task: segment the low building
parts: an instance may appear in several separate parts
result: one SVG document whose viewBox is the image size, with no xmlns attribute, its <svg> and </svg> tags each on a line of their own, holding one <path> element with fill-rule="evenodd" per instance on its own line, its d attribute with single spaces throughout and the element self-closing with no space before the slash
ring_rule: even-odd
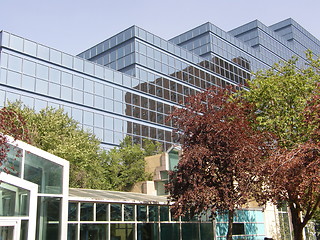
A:
<svg viewBox="0 0 320 240">
<path fill-rule="evenodd" d="M 0 168 L 8 170 L 0 172 L 0 239 L 24 240 L 28 239 L 55 240 L 59 239 L 82 240 L 98 240 L 107 239 L 113 240 L 172 239 L 191 240 L 224 239 L 227 231 L 227 215 L 219 214 L 214 220 L 209 212 L 200 216 L 189 218 L 188 216 L 175 219 L 171 214 L 170 209 L 163 187 L 168 178 L 168 171 L 173 169 L 178 160 L 179 149 L 171 148 L 168 152 L 148 158 L 149 171 L 153 172 L 156 181 L 148 183 L 149 188 L 141 187 L 139 192 L 122 192 L 99 190 L 69 188 L 69 163 L 65 160 L 20 141 L 14 141 L 10 138 L 11 142 L 7 160 Z M 234 229 L 235 239 L 263 239 L 268 236 L 278 240 L 277 236 L 281 236 L 280 230 L 279 219 L 288 219 L 288 212 L 280 212 L 273 206 L 262 208 L 253 203 L 238 211 L 235 217 Z"/>
</svg>

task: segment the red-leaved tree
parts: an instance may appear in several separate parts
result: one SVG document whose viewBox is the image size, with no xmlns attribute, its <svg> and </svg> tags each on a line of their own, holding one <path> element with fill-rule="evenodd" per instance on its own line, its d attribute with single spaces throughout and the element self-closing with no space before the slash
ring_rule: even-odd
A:
<svg viewBox="0 0 320 240">
<path fill-rule="evenodd" d="M 0 110 L 0 166 L 2 166 L 6 160 L 7 154 L 9 150 L 8 139 L 6 136 L 7 134 L 15 139 L 18 139 L 29 143 L 30 141 L 29 132 L 26 126 L 26 123 L 24 119 L 20 114 L 13 110 L 12 110 L 5 107 L 1 109 Z M 4 171 L 9 172 L 9 169 L 5 167 L 1 167 Z"/>
<path fill-rule="evenodd" d="M 183 153 L 175 171 L 170 174 L 170 179 L 167 187 L 170 193 L 169 199 L 174 202 L 172 209 L 175 216 L 200 214 L 204 211 L 211 210 L 214 215 L 219 211 L 224 212 L 228 211 L 229 222 L 228 227 L 227 239 L 232 239 L 232 231 L 234 211 L 250 201 L 256 191 L 260 188 L 262 184 L 256 174 L 261 166 L 268 148 L 268 138 L 262 133 L 251 128 L 250 106 L 244 103 L 240 104 L 238 100 L 231 100 L 233 89 L 222 89 L 212 88 L 193 96 L 189 97 L 185 107 L 176 109 L 169 118 L 173 121 L 177 133 L 180 137 Z"/>
</svg>

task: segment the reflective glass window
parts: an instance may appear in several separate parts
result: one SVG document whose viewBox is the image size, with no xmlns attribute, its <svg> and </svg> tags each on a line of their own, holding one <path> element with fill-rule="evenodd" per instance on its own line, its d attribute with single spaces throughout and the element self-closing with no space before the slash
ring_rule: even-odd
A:
<svg viewBox="0 0 320 240">
<path fill-rule="evenodd" d="M 108 219 L 108 206 L 110 205 L 103 203 L 97 203 L 96 206 L 96 221 L 107 221 Z"/>
<path fill-rule="evenodd" d="M 108 224 L 81 224 L 80 227 L 80 240 L 103 240 L 108 239 Z M 73 237 L 72 239 L 74 239 Z"/>
<path fill-rule="evenodd" d="M 161 240 L 174 239 L 180 239 L 180 234 L 179 224 L 173 223 L 162 223 L 160 224 L 161 234 Z M 188 237 L 184 239 L 193 239 L 192 237 Z M 194 239 L 198 239 L 198 236 L 197 238 Z"/>
<path fill-rule="evenodd" d="M 48 80 L 48 75 L 49 77 L 48 71 L 48 67 L 40 64 L 37 64 L 37 77 L 45 80 Z"/>
<path fill-rule="evenodd" d="M 74 68 L 79 71 L 83 71 L 83 66 L 84 60 L 83 59 L 75 58 L 74 59 Z"/>
<path fill-rule="evenodd" d="M 50 61 L 56 63 L 61 64 L 61 59 L 62 55 L 61 52 L 58 51 L 53 49 L 50 49 Z"/>
<path fill-rule="evenodd" d="M 85 72 L 93 75 L 94 73 L 94 64 L 86 61 L 84 63 L 84 70 Z"/>
<path fill-rule="evenodd" d="M 12 70 L 14 70 L 20 72 L 21 72 L 22 66 L 22 59 L 18 57 L 14 56 L 10 55 L 12 56 L 9 56 L 8 63 L 8 68 Z"/>
<path fill-rule="evenodd" d="M 21 87 L 26 90 L 33 91 L 34 91 L 35 84 L 36 80 L 34 77 L 30 77 L 25 75 L 22 75 L 22 82 Z"/>
<path fill-rule="evenodd" d="M 82 77 L 75 75 L 73 77 L 73 88 L 81 90 L 83 90 L 83 81 L 84 81 Z"/>
<path fill-rule="evenodd" d="M 41 59 L 49 60 L 49 48 L 45 46 L 38 44 L 38 54 L 37 52 L 38 57 L 43 58 Z"/>
<path fill-rule="evenodd" d="M 24 52 L 31 55 L 35 56 L 36 55 L 37 47 L 36 43 L 26 40 L 24 42 Z"/>
<path fill-rule="evenodd" d="M 120 132 L 122 132 L 122 120 L 120 119 L 115 118 L 114 121 L 114 130 Z"/>
<path fill-rule="evenodd" d="M 36 65 L 35 63 L 24 59 L 23 62 L 23 73 L 33 76 L 35 76 L 36 69 Z"/>
<path fill-rule="evenodd" d="M 78 217 L 78 203 L 74 202 L 69 202 L 68 211 L 68 220 L 71 221 L 77 221 Z"/>
<path fill-rule="evenodd" d="M 36 91 L 43 94 L 47 94 L 48 92 L 48 82 L 43 80 L 37 79 L 36 84 Z"/>
<path fill-rule="evenodd" d="M 62 192 L 62 174 L 63 170 L 62 166 L 36 155 L 26 151 L 25 158 L 25 162 L 24 179 L 30 181 L 39 185 L 39 193 L 49 193 L 56 194 L 54 193 L 61 194 Z"/>
<path fill-rule="evenodd" d="M 68 55 L 69 54 L 62 53 L 62 64 L 70 68 L 72 68 L 72 64 L 73 60 L 72 56 Z"/>
<path fill-rule="evenodd" d="M 73 98 L 73 102 L 74 101 L 77 103 L 83 103 L 83 92 L 79 91 L 75 89 L 73 89 L 73 95 L 72 93 Z"/>
<path fill-rule="evenodd" d="M 15 72 L 9 71 L 8 70 L 7 77 L 7 83 L 12 86 L 21 88 L 21 74 Z"/>
<path fill-rule="evenodd" d="M 213 224 L 211 223 L 200 223 L 200 230 L 201 236 L 201 240 L 209 240 L 214 239 L 213 226 Z"/>
<path fill-rule="evenodd" d="M 49 71 L 49 76 L 50 82 L 52 82 L 60 84 L 61 77 L 61 73 L 60 71 L 56 69 L 50 68 Z"/>
<path fill-rule="evenodd" d="M 107 96 L 107 97 L 112 99 L 113 97 L 113 87 L 106 85 L 105 86 L 105 96 Z"/>
<path fill-rule="evenodd" d="M 94 92 L 94 86 L 93 81 L 92 81 L 88 79 L 84 79 L 84 91 L 92 93 Z"/>
<path fill-rule="evenodd" d="M 134 224 L 110 224 L 110 235 L 111 239 L 128 240 L 134 240 L 135 238 Z"/>
<path fill-rule="evenodd" d="M 80 220 L 83 221 L 93 221 L 93 203 L 81 203 L 80 206 Z"/>
<path fill-rule="evenodd" d="M 199 223 L 183 223 L 181 224 L 182 234 L 182 239 L 198 239 L 199 237 Z"/>
<path fill-rule="evenodd" d="M 122 73 L 116 72 L 114 72 L 114 82 L 120 84 L 122 84 Z"/>
<path fill-rule="evenodd" d="M 64 72 L 62 72 L 61 79 L 61 84 L 69 87 L 72 87 L 72 75 L 68 73 Z"/>
<path fill-rule="evenodd" d="M 135 219 L 135 214 L 133 213 L 135 213 L 134 209 L 135 211 L 135 207 L 134 205 L 130 205 L 126 204 L 125 206 L 124 204 L 124 220 L 127 221 L 134 221 Z"/>
<path fill-rule="evenodd" d="M 104 104 L 104 100 L 103 97 L 98 96 L 94 96 L 94 105 L 96 108 L 103 109 Z"/>
<path fill-rule="evenodd" d="M 84 103 L 85 105 L 93 107 L 93 102 L 94 98 L 92 94 L 88 93 L 85 92 L 84 95 Z"/>
<path fill-rule="evenodd" d="M 61 202 L 61 198 L 45 197 L 39 197 L 38 200 L 38 208 L 37 213 L 38 211 L 37 231 L 37 235 L 36 239 L 40 239 L 53 240 L 59 239 L 59 227 L 60 223 L 59 222 L 60 218 Z M 42 231 L 38 230 L 42 229 Z"/>
<path fill-rule="evenodd" d="M 23 39 L 17 36 L 11 34 L 10 37 L 10 47 L 14 49 L 22 52 L 23 50 Z"/>
<path fill-rule="evenodd" d="M 89 125 L 93 126 L 91 125 L 93 125 L 93 113 L 91 112 L 84 111 L 84 116 L 83 123 Z"/>
<path fill-rule="evenodd" d="M 160 221 L 169 221 L 169 207 L 167 206 L 160 206 Z"/>
<path fill-rule="evenodd" d="M 112 117 L 104 116 L 104 127 L 107 129 L 113 130 L 114 126 L 113 128 L 113 119 Z"/>
<path fill-rule="evenodd" d="M 104 130 L 104 141 L 111 143 L 114 143 L 113 138 L 114 136 L 113 131 L 109 130 Z"/>
<path fill-rule="evenodd" d="M 94 114 L 94 124 L 96 127 L 100 127 L 103 128 L 103 115 L 99 114 Z"/>
<path fill-rule="evenodd" d="M 158 221 L 159 219 L 159 211 L 158 207 L 160 206 L 155 205 L 151 205 L 147 208 L 149 208 L 149 221 Z"/>
<path fill-rule="evenodd" d="M 110 220 L 113 221 L 121 221 L 122 217 L 122 215 L 121 204 L 111 204 L 110 207 Z"/>
<path fill-rule="evenodd" d="M 51 95 L 51 96 L 59 98 L 60 96 L 60 85 L 53 83 L 49 83 L 49 95 Z"/>
<path fill-rule="evenodd" d="M 150 239 L 155 240 L 159 240 L 159 232 L 158 228 L 159 228 L 157 223 L 139 223 L 137 227 L 138 231 L 137 233 L 138 237 L 139 240 L 146 240 Z M 172 238 L 168 238 L 166 239 L 170 239 Z"/>
<path fill-rule="evenodd" d="M 68 224 L 68 228 L 67 239 L 77 239 L 77 226 L 79 225 L 75 224 Z"/>
<path fill-rule="evenodd" d="M 111 99 L 105 98 L 105 102 L 104 106 L 105 110 L 109 111 L 113 111 L 113 100 Z"/>
<path fill-rule="evenodd" d="M 95 82 L 95 87 L 94 85 L 95 89 L 95 94 L 100 95 L 98 96 L 103 96 L 104 88 L 104 87 L 101 83 Z"/>
<path fill-rule="evenodd" d="M 145 205 L 137 205 L 137 220 L 140 221 L 147 221 L 147 206 Z"/>
<path fill-rule="evenodd" d="M 83 120 L 82 115 L 83 111 L 79 109 L 73 108 L 72 111 L 72 118 L 77 121 L 80 122 L 82 122 L 82 118 Z"/>
</svg>

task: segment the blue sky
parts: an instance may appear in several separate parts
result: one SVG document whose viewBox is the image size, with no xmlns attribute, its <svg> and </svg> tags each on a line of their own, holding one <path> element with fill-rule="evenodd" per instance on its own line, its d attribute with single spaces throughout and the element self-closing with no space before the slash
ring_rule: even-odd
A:
<svg viewBox="0 0 320 240">
<path fill-rule="evenodd" d="M 320 0 L 270 0 L 266 1 L 256 0 L 162 0 L 155 1 L 151 0 L 122 0 L 118 1 L 100 0 L 0 0 L 1 11 L 0 16 L 0 29 L 2 29 L 71 54 L 77 54 L 123 30 L 133 25 L 141 27 L 165 39 L 169 39 L 192 28 L 209 21 L 226 31 L 256 19 L 268 26 L 285 19 L 291 17 L 320 40 L 319 12 L 320 6 Z"/>
</svg>

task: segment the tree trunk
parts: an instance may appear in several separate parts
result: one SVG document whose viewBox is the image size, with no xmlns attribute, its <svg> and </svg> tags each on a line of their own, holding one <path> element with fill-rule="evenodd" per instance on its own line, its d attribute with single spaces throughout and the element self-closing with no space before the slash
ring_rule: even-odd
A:
<svg viewBox="0 0 320 240">
<path fill-rule="evenodd" d="M 294 240 L 303 240 L 303 227 L 299 226 L 293 226 L 293 230 Z"/>
<path fill-rule="evenodd" d="M 226 239 L 228 240 L 232 240 L 233 224 L 234 214 L 234 210 L 232 210 L 228 212 L 228 230 Z"/>
<path fill-rule="evenodd" d="M 291 220 L 293 228 L 293 234 L 294 240 L 303 240 L 303 229 L 304 227 L 301 221 L 301 212 L 299 208 L 294 205 L 296 204 L 290 203 L 289 202 L 289 206 L 291 215 Z"/>
</svg>

